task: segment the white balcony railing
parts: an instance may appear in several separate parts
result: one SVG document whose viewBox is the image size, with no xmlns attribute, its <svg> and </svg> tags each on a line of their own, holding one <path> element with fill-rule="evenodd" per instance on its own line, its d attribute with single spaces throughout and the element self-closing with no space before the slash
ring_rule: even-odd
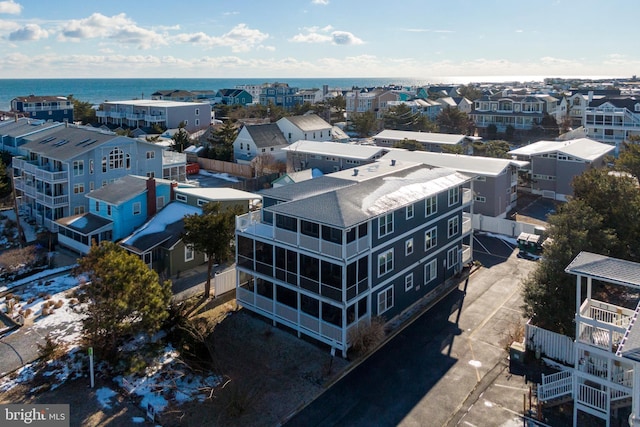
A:
<svg viewBox="0 0 640 427">
<path fill-rule="evenodd" d="M 466 189 L 462 189 L 462 204 L 465 205 L 470 204 L 473 198 L 472 190 L 464 188 Z"/>
<path fill-rule="evenodd" d="M 166 121 L 166 116 L 164 115 L 145 115 L 144 118 L 144 120 L 148 122 L 152 122 L 156 123 L 158 122 L 162 122 Z"/>
<path fill-rule="evenodd" d="M 462 226 L 462 233 L 463 235 L 468 233 L 471 232 L 472 228 L 472 220 L 470 215 L 465 213 L 463 213 Z"/>
<path fill-rule="evenodd" d="M 57 104 L 50 104 L 52 105 L 38 106 L 29 106 L 23 107 L 23 111 L 28 112 L 47 111 L 51 111 L 66 110 L 73 109 L 73 105 L 69 104 L 63 104 L 65 105 Z"/>
<path fill-rule="evenodd" d="M 462 245 L 463 249 L 462 250 L 462 264 L 466 264 L 472 261 L 472 254 L 471 247 L 467 245 Z"/>
<path fill-rule="evenodd" d="M 608 404 L 608 399 L 607 392 L 592 387 L 585 384 L 578 384 L 577 401 L 582 404 L 602 412 L 606 412 Z"/>
<path fill-rule="evenodd" d="M 104 118 L 109 117 L 109 112 L 102 110 L 97 110 L 96 113 L 96 117 L 100 118 Z"/>
<path fill-rule="evenodd" d="M 585 300 L 581 306 L 580 311 L 580 316 L 600 322 L 621 327 L 626 329 L 634 315 L 634 310 L 608 303 L 593 299 L 590 300 Z"/>
<path fill-rule="evenodd" d="M 110 111 L 109 113 L 109 117 L 113 118 L 120 119 L 125 117 L 125 112 L 117 111 Z"/>
<path fill-rule="evenodd" d="M 538 400 L 542 402 L 564 396 L 572 393 L 573 387 L 573 376 L 572 371 L 567 370 L 548 375 L 542 374 L 542 379 L 541 384 L 538 385 Z"/>
</svg>

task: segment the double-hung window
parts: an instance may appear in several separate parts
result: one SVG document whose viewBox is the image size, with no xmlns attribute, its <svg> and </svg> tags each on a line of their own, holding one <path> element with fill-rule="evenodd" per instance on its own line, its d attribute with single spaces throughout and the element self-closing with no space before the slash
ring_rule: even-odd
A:
<svg viewBox="0 0 640 427">
<path fill-rule="evenodd" d="M 393 213 L 389 213 L 379 218 L 379 237 L 383 237 L 392 233 L 393 231 Z"/>
<path fill-rule="evenodd" d="M 433 280 L 437 278 L 437 257 L 426 264 L 425 263 L 424 272 L 424 281 L 425 285 Z"/>
<path fill-rule="evenodd" d="M 426 199 L 425 200 L 425 217 L 431 216 L 437 212 L 437 196 L 433 196 Z"/>
<path fill-rule="evenodd" d="M 393 286 L 389 286 L 389 287 L 382 291 L 378 295 L 378 315 L 382 314 L 388 310 L 393 307 L 394 301 Z"/>
<path fill-rule="evenodd" d="M 459 194 L 460 192 L 458 187 L 454 188 L 452 188 L 448 190 L 448 205 L 451 206 L 457 204 L 459 201 Z"/>
<path fill-rule="evenodd" d="M 458 234 L 459 230 L 459 218 L 460 217 L 456 216 L 454 217 L 449 219 L 448 222 L 448 231 L 447 235 L 449 239 L 450 238 Z"/>
<path fill-rule="evenodd" d="M 378 275 L 379 277 L 393 270 L 394 261 L 393 258 L 394 252 L 393 254 L 393 249 L 391 249 L 378 255 Z"/>
<path fill-rule="evenodd" d="M 425 251 L 427 251 L 433 248 L 437 245 L 437 229 L 438 228 L 434 227 L 425 232 Z"/>
</svg>

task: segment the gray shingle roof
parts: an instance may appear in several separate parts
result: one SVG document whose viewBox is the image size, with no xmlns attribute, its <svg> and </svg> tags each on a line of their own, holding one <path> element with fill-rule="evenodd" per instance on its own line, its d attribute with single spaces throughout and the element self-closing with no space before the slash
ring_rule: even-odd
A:
<svg viewBox="0 0 640 427">
<path fill-rule="evenodd" d="M 583 251 L 578 254 L 565 270 L 567 273 L 586 276 L 612 283 L 619 284 L 632 287 L 637 289 L 640 288 L 640 264 L 630 261 L 623 260 L 606 256 Z"/>
<path fill-rule="evenodd" d="M 76 215 L 63 218 L 56 220 L 57 223 L 61 225 L 85 235 L 88 235 L 112 223 L 112 221 L 91 213 L 86 213 L 84 214 Z"/>
<path fill-rule="evenodd" d="M 286 120 L 288 121 L 303 131 L 307 131 L 307 132 L 316 130 L 329 129 L 332 127 L 331 125 L 317 115 L 313 114 L 307 114 L 309 115 L 295 116 L 285 117 L 279 120 Z"/>
<path fill-rule="evenodd" d="M 103 187 L 94 190 L 87 194 L 87 197 L 102 201 L 114 205 L 118 205 L 146 191 L 146 178 L 128 175 L 118 179 L 111 183 Z"/>
<path fill-rule="evenodd" d="M 259 192 L 264 198 L 271 198 L 284 201 L 291 201 L 309 197 L 355 184 L 352 180 L 341 179 L 328 176 L 323 176 L 318 178 L 301 182 L 295 185 L 266 189 Z"/>
<path fill-rule="evenodd" d="M 131 139 L 117 135 L 113 133 L 108 133 L 91 128 L 83 127 L 64 126 L 56 128 L 48 133 L 49 136 L 43 136 L 33 139 L 22 146 L 23 149 L 42 154 L 53 159 L 64 161 L 77 157 L 78 155 L 91 150 L 107 142 L 120 138 L 126 139 L 127 145 Z"/>
<path fill-rule="evenodd" d="M 271 123 L 270 124 L 252 125 L 245 126 L 252 139 L 258 148 L 264 148 L 281 145 L 286 145 L 288 144 L 277 124 Z"/>
<path fill-rule="evenodd" d="M 407 205 L 468 181 L 470 177 L 448 169 L 440 168 L 431 168 L 423 165 L 419 165 L 390 174 L 333 190 L 324 192 L 310 197 L 305 197 L 291 202 L 265 208 L 267 210 L 319 223 L 344 228 L 355 226 L 371 218 Z M 322 178 L 303 182 L 319 182 Z M 301 184 L 282 187 L 288 189 Z"/>
</svg>

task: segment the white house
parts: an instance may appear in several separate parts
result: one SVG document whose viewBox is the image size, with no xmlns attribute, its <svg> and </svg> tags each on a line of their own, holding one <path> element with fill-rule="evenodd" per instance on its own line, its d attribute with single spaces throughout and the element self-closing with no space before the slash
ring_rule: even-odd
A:
<svg viewBox="0 0 640 427">
<path fill-rule="evenodd" d="M 289 144 L 299 140 L 322 141 L 332 141 L 332 125 L 327 122 L 315 114 L 308 114 L 308 115 L 284 117 L 277 121 L 276 124 L 282 133 L 285 139 Z"/>
</svg>

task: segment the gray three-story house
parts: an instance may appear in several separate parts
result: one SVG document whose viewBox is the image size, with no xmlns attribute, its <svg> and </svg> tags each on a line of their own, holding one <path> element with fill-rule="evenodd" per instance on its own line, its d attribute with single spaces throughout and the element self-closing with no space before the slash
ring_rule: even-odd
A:
<svg viewBox="0 0 640 427">
<path fill-rule="evenodd" d="M 449 169 L 429 167 L 418 163 L 391 160 L 372 164 L 283 187 L 263 191 L 263 209 L 237 217 L 236 231 L 237 271 L 237 300 L 244 307 L 305 335 L 327 344 L 345 356 L 350 345 L 351 331 L 379 316 L 388 321 L 419 300 L 435 291 L 472 259 L 470 210 L 472 205 L 472 190 L 463 187 L 472 183 L 473 177 Z"/>
</svg>

